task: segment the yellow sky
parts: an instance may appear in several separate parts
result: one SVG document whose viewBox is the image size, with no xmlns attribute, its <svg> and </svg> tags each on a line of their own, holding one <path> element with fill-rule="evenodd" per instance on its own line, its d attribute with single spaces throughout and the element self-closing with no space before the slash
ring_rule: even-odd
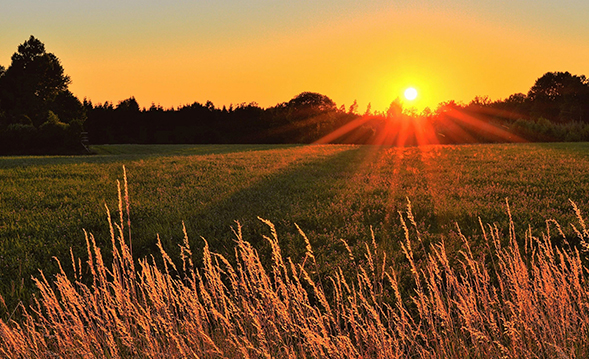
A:
<svg viewBox="0 0 589 359">
<path fill-rule="evenodd" d="M 70 13 L 61 13 L 28 26 L 23 25 L 7 27 L 0 39 L 0 63 L 6 67 L 15 48 L 32 34 L 45 43 L 48 50 L 59 57 L 73 82 L 70 88 L 80 98 L 87 97 L 96 103 L 107 101 L 116 102 L 134 95 L 142 106 L 148 107 L 152 102 L 167 107 L 211 100 L 218 106 L 255 101 L 265 108 L 287 100 L 304 91 L 319 92 L 348 107 L 356 99 L 362 113 L 370 101 L 374 110 L 383 110 L 410 85 L 419 91 L 419 98 L 405 106 L 414 106 L 419 110 L 449 100 L 468 102 L 477 95 L 500 99 L 517 92 L 527 92 L 537 78 L 549 71 L 569 71 L 575 74 L 587 74 L 589 51 L 589 27 L 572 22 L 569 29 L 564 18 L 547 13 L 532 14 L 519 20 L 516 15 L 502 17 L 500 8 L 480 8 L 465 0 L 455 0 L 452 7 L 438 1 L 420 1 L 416 6 L 403 6 L 374 1 L 364 8 L 348 1 L 346 6 L 327 1 L 321 6 L 303 1 L 303 10 L 260 0 L 247 4 L 226 0 L 215 6 L 202 3 L 197 7 L 175 2 L 173 6 L 159 9 L 153 2 L 122 1 L 123 5 L 83 5 L 69 6 Z M 553 21 L 547 29 L 539 25 L 544 18 Z M 551 3 L 544 1 L 542 6 L 549 12 Z M 584 10 L 588 6 L 574 2 Z"/>
</svg>

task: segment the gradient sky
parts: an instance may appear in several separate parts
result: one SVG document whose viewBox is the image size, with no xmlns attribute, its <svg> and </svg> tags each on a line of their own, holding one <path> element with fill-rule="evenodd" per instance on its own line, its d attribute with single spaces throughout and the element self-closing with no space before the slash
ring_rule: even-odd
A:
<svg viewBox="0 0 589 359">
<path fill-rule="evenodd" d="M 212 0 L 208 1 L 102 0 L 11 1 L 0 0 L 0 64 L 9 67 L 11 54 L 32 34 L 44 42 L 48 51 L 57 55 L 73 81 L 70 90 L 81 99 L 86 97 L 95 103 L 120 101 L 134 95 L 143 108 L 157 103 L 167 108 L 210 100 L 218 106 L 255 101 L 265 108 L 287 100 L 304 91 L 319 92 L 348 107 L 356 99 L 362 113 L 370 101 L 374 110 L 383 110 L 409 86 L 415 87 L 421 96 L 408 106 L 435 108 L 440 101 L 454 100 L 467 103 L 476 96 L 488 96 L 495 101 L 518 92 L 527 92 L 537 78 L 550 71 L 561 71 L 589 75 L 589 0 L 497 0 L 491 1 L 457 0 L 385 1 L 330 1 Z"/>
</svg>

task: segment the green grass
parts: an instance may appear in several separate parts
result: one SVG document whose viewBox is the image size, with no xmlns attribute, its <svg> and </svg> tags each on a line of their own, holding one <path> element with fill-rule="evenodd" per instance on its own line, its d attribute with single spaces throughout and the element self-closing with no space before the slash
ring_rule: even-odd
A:
<svg viewBox="0 0 589 359">
<path fill-rule="evenodd" d="M 515 234 L 511 220 L 507 236 L 501 234 L 497 226 L 481 226 L 485 247 L 479 252 L 471 251 L 471 240 L 461 235 L 460 261 L 451 261 L 443 239 L 425 247 L 409 207 L 402 215 L 404 262 L 410 269 L 409 280 L 399 280 L 401 274 L 373 237 L 365 245 L 362 259 L 348 249 L 351 260 L 342 274 L 342 266 L 328 273 L 319 273 L 312 247 L 302 230 L 306 250 L 303 258 L 285 259 L 274 224 L 261 220 L 268 228 L 262 245 L 255 247 L 243 236 L 239 224 L 235 228 L 233 257 L 212 252 L 207 244 L 200 255 L 193 252 L 186 233 L 181 243 L 182 259 L 174 264 L 158 240 L 160 264 L 152 256 L 137 261 L 131 257 L 124 231 L 111 233 L 113 260 L 107 266 L 92 234 L 86 237 L 88 256 L 85 264 L 71 257 L 74 273 L 69 275 L 62 271 L 49 280 L 41 274 L 35 283 L 40 293 L 33 306 L 18 306 L 17 320 L 0 320 L 0 357 L 11 358 L 305 358 L 460 358 L 586 358 L 589 354 L 589 284 L 583 259 L 588 249 L 589 232 L 578 209 L 574 207 L 577 218 L 575 233 L 580 243 L 579 248 L 553 246 L 548 231 L 535 238 L 529 230 L 523 236 Z M 265 247 L 271 250 L 271 261 L 261 258 L 258 250 Z M 203 262 L 194 268 L 193 254 Z M 124 228 L 123 215 L 118 224 Z"/>
<path fill-rule="evenodd" d="M 524 232 L 529 224 L 536 232 L 545 228 L 545 220 L 553 218 L 564 224 L 576 221 L 568 199 L 575 201 L 583 213 L 587 213 L 587 194 L 589 190 L 589 144 L 517 144 L 391 148 L 364 146 L 147 146 L 129 145 L 92 147 L 98 155 L 82 157 L 0 157 L 0 292 L 12 309 L 18 299 L 29 298 L 33 286 L 30 278 L 40 267 L 48 274 L 58 272 L 52 255 L 66 261 L 71 246 L 76 257 L 84 258 L 86 251 L 82 228 L 94 233 L 100 247 L 108 247 L 110 242 L 104 206 L 105 202 L 115 217 L 117 205 L 116 180 L 122 178 L 122 166 L 126 165 L 130 190 L 134 256 L 141 257 L 156 252 L 157 233 L 173 258 L 179 257 L 183 220 L 191 239 L 191 245 L 198 252 L 203 246 L 202 236 L 208 240 L 213 251 L 231 253 L 235 245 L 230 227 L 238 219 L 243 226 L 244 236 L 255 243 L 266 230 L 256 216 L 271 220 L 277 226 L 284 255 L 296 258 L 304 256 L 304 242 L 294 227 L 295 222 L 304 230 L 313 245 L 321 270 L 331 271 L 336 264 L 346 266 L 345 249 L 340 239 L 346 239 L 355 252 L 369 236 L 372 227 L 381 248 L 397 254 L 402 236 L 398 212 L 406 208 L 408 197 L 411 201 L 418 228 L 424 241 L 443 237 L 450 253 L 462 245 L 455 230 L 457 222 L 465 234 L 473 238 L 473 247 L 480 245 L 479 217 L 485 222 L 497 222 L 501 228 L 509 228 L 504 199 L 508 198 L 517 231 Z"/>
</svg>

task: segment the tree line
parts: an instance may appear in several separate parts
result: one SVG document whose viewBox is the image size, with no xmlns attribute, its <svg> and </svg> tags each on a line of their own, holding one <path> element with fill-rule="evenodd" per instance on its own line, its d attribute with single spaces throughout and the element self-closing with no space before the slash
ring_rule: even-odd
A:
<svg viewBox="0 0 589 359">
<path fill-rule="evenodd" d="M 207 143 L 227 144 L 232 143 L 311 143 L 324 134 L 334 130 L 357 116 L 336 108 L 336 104 L 326 96 L 311 92 L 303 92 L 287 102 L 281 103 L 269 108 L 262 108 L 256 103 L 244 103 L 233 106 L 219 108 L 209 101 L 203 104 L 197 102 L 177 108 L 167 109 L 154 105 L 147 109 L 141 109 L 134 97 L 121 101 L 116 105 L 109 103 L 94 105 L 89 101 L 84 101 L 83 105 L 87 114 L 85 126 L 93 143 L 138 143 L 142 144 Z"/>
<path fill-rule="evenodd" d="M 67 89 L 71 81 L 55 55 L 46 51 L 43 43 L 32 36 L 19 46 L 8 68 L 0 67 L 0 154 L 22 154 L 83 153 L 88 150 L 80 139 L 83 132 L 92 144 L 123 143 L 154 144 L 190 143 L 199 144 L 218 143 L 351 143 L 396 145 L 401 146 L 431 143 L 511 142 L 516 141 L 589 141 L 589 80 L 583 75 L 574 75 L 568 72 L 549 72 L 537 79 L 527 94 L 516 93 L 503 100 L 492 101 L 487 97 L 477 97 L 467 105 L 450 101 L 442 103 L 434 110 L 427 108 L 420 113 L 404 107 L 399 99 L 394 100 L 386 111 L 372 111 L 370 106 L 361 114 L 355 101 L 349 108 L 338 106 L 327 96 L 312 92 L 304 92 L 287 101 L 264 109 L 256 103 L 245 103 L 219 108 L 209 101 L 204 104 L 198 103 L 167 109 L 152 104 L 149 108 L 141 108 L 133 96 L 116 104 L 108 102 L 96 105 L 85 98 L 82 102 Z"/>
</svg>

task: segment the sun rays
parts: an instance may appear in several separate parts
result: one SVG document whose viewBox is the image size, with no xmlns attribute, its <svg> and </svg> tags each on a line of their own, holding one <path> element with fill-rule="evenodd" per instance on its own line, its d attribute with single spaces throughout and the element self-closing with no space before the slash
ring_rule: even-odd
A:
<svg viewBox="0 0 589 359">
<path fill-rule="evenodd" d="M 371 145 L 404 147 L 443 144 L 477 143 L 494 142 L 526 142 L 526 140 L 510 130 L 508 124 L 521 115 L 487 107 L 461 106 L 451 103 L 440 105 L 435 112 L 427 111 L 417 114 L 413 109 L 405 110 L 399 99 L 391 104 L 386 113 L 379 113 L 360 116 L 315 141 L 314 144 L 339 143 L 359 143 Z M 409 97 L 415 98 L 416 94 L 408 89 Z M 495 118 L 507 119 L 501 122 Z"/>
</svg>

